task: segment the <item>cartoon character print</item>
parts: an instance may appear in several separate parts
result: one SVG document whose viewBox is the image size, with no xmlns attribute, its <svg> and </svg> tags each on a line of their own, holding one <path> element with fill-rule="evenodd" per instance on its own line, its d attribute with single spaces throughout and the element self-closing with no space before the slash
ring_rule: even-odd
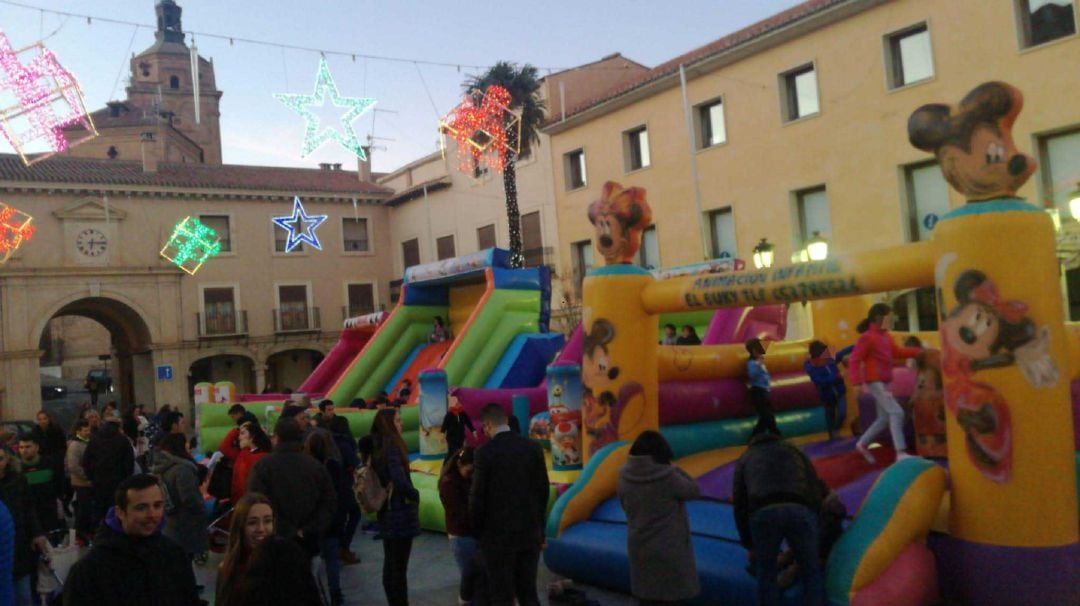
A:
<svg viewBox="0 0 1080 606">
<path fill-rule="evenodd" d="M 1037 330 L 1032 320 L 1026 316 L 1027 306 L 1022 301 L 1002 300 L 994 283 L 980 270 L 966 270 L 959 275 L 954 284 L 957 305 L 941 323 L 944 374 L 952 380 L 945 390 L 947 406 L 964 432 L 966 449 L 971 461 L 986 476 L 996 482 L 1006 482 L 1011 475 L 1012 427 L 1008 404 L 992 386 L 972 379 L 973 375 L 980 370 L 1016 364 L 1029 384 L 1037 388 L 1049 387 L 1057 383 L 1060 371 L 1049 355 L 1049 331 L 1047 326 Z"/>
<path fill-rule="evenodd" d="M 618 390 L 618 397 L 614 390 L 614 382 L 619 375 L 619 369 L 610 358 L 608 345 L 615 337 L 614 327 L 607 319 L 596 319 L 583 342 L 582 382 L 584 387 L 582 402 L 582 418 L 584 429 L 590 436 L 589 455 L 594 454 L 602 447 L 619 439 L 619 429 L 623 412 L 632 402 L 643 398 L 644 391 L 639 383 L 626 381 Z"/>
<path fill-rule="evenodd" d="M 551 419 L 548 413 L 542 412 L 534 416 L 530 422 L 529 427 L 529 437 L 534 440 L 550 440 Z"/>
<path fill-rule="evenodd" d="M 930 458 L 947 458 L 947 451 L 945 417 L 945 406 L 941 365 L 941 351 L 926 349 L 916 356 L 917 372 L 916 385 L 911 397 L 913 405 L 913 421 L 917 451 L 920 456 Z"/>
<path fill-rule="evenodd" d="M 1036 171 L 1036 163 L 1033 158 L 1018 151 L 1012 136 L 1012 127 L 1023 105 L 1023 96 L 1017 88 L 1002 82 L 988 82 L 977 87 L 967 94 L 957 107 L 941 104 L 928 104 L 917 109 L 910 117 L 908 123 L 909 140 L 914 147 L 935 154 L 945 177 L 952 187 L 968 197 L 969 203 L 997 198 L 1015 196 L 1017 190 Z"/>
<path fill-rule="evenodd" d="M 581 463 L 580 440 L 580 434 L 576 422 L 564 421 L 555 425 L 552 453 L 554 464 L 562 466 L 573 466 Z"/>
<path fill-rule="evenodd" d="M 641 233 L 651 222 L 651 209 L 645 198 L 645 189 L 638 187 L 624 188 L 618 183 L 609 181 L 604 184 L 601 198 L 590 205 L 588 211 L 589 220 L 594 225 L 596 236 L 595 242 L 596 248 L 608 265 L 632 263 L 640 245 Z"/>
</svg>

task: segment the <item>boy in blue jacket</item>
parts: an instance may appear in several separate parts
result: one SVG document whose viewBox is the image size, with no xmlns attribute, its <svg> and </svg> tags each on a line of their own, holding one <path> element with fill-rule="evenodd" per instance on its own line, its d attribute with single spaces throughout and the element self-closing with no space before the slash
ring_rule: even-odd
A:
<svg viewBox="0 0 1080 606">
<path fill-rule="evenodd" d="M 747 371 L 749 387 L 749 396 L 758 418 L 752 434 L 756 435 L 764 430 L 779 436 L 781 434 L 776 422 L 770 397 L 771 379 L 763 359 L 765 348 L 757 337 L 746 340 L 745 346 L 749 354 L 749 359 L 747 363 Z"/>
<path fill-rule="evenodd" d="M 809 357 L 804 364 L 805 371 L 817 388 L 822 403 L 825 409 L 825 414 L 829 439 L 834 439 L 837 428 L 837 408 L 844 400 L 846 393 L 846 386 L 836 362 L 832 357 L 826 344 L 819 340 L 815 340 L 809 344 Z"/>
</svg>

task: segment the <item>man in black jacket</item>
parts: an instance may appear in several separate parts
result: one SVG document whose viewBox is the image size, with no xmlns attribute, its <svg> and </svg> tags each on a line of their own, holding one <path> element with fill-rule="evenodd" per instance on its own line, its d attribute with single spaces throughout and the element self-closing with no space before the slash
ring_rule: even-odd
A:
<svg viewBox="0 0 1080 606">
<path fill-rule="evenodd" d="M 139 474 L 126 479 L 118 487 L 115 496 L 116 505 L 98 531 L 92 549 L 72 567 L 64 585 L 64 606 L 98 605 L 131 606 L 147 604 L 163 606 L 197 606 L 200 602 L 195 577 L 189 558 L 178 545 L 160 533 L 166 504 L 157 477 L 147 474 Z"/>
<path fill-rule="evenodd" d="M 280 536 L 297 540 L 312 555 L 319 552 L 319 539 L 329 531 L 336 511 L 337 496 L 331 479 L 325 467 L 314 458 L 302 452 L 301 437 L 302 431 L 294 418 L 282 418 L 277 421 L 272 438 L 274 449 L 271 454 L 257 461 L 248 476 L 247 491 L 263 493 L 270 499 L 275 516 L 275 532 Z"/>
<path fill-rule="evenodd" d="M 803 452 L 769 431 L 752 435 L 747 451 L 739 459 L 734 476 L 733 495 L 734 515 L 742 544 L 750 551 L 756 567 L 760 605 L 780 604 L 780 590 L 777 581 L 777 559 L 782 541 L 786 539 L 794 554 L 804 585 L 804 604 L 815 606 L 824 604 L 823 574 L 819 562 L 819 528 L 818 513 L 829 490 Z"/>
<path fill-rule="evenodd" d="M 516 598 L 519 606 L 539 606 L 536 585 L 536 578 L 540 552 L 545 543 L 544 534 L 547 507 L 550 490 L 545 460 L 540 446 L 510 430 L 506 413 L 498 404 L 487 404 L 481 414 L 482 427 L 491 440 L 477 451 L 469 500 L 474 529 L 480 539 L 480 547 L 486 569 L 490 603 L 496 606 L 511 606 Z"/>
<path fill-rule="evenodd" d="M 95 502 L 97 504 L 96 521 L 102 520 L 113 501 L 117 488 L 122 481 L 134 474 L 134 449 L 132 443 L 120 430 L 118 422 L 110 420 L 103 422 L 98 432 L 92 435 L 84 453 L 82 463 L 87 475 L 93 486 L 95 493 Z"/>
</svg>

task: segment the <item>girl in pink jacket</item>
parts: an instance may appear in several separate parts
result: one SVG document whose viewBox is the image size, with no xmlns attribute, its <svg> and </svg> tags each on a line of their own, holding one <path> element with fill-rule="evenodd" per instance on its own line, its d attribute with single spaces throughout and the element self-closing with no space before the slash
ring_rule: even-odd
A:
<svg viewBox="0 0 1080 606">
<path fill-rule="evenodd" d="M 892 328 L 894 317 L 890 306 L 884 303 L 878 303 L 871 306 L 867 317 L 858 327 L 862 333 L 850 357 L 850 378 L 852 383 L 874 398 L 877 412 L 876 420 L 863 432 L 856 445 L 856 450 L 871 464 L 877 462 L 866 446 L 888 426 L 898 460 L 911 456 L 906 453 L 906 443 L 903 431 L 904 411 L 889 390 L 888 384 L 892 381 L 893 360 L 897 358 L 909 358 L 918 354 L 921 349 L 897 346 L 888 331 Z"/>
</svg>

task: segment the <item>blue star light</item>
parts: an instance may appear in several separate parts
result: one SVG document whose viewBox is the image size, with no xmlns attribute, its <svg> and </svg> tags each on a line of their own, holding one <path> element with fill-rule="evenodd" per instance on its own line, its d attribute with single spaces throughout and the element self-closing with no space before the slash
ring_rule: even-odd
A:
<svg viewBox="0 0 1080 606">
<path fill-rule="evenodd" d="M 294 197 L 292 215 L 272 217 L 273 223 L 279 227 L 288 231 L 289 235 L 285 248 L 286 253 L 290 252 L 303 242 L 307 242 L 316 249 L 321 250 L 321 245 L 314 232 L 317 227 L 327 220 L 328 215 L 307 215 L 299 197 Z"/>
<path fill-rule="evenodd" d="M 306 132 L 301 157 L 304 157 L 328 141 L 334 141 L 363 160 L 367 160 L 364 150 L 352 127 L 353 122 L 377 103 L 374 98 L 343 97 L 339 94 L 324 57 L 320 62 L 313 95 L 276 93 L 273 97 L 302 116 L 306 122 Z M 340 117 L 341 127 L 340 131 L 329 125 L 320 129 L 320 119 L 309 107 L 324 107 L 328 94 L 333 106 L 350 109 Z"/>
</svg>

